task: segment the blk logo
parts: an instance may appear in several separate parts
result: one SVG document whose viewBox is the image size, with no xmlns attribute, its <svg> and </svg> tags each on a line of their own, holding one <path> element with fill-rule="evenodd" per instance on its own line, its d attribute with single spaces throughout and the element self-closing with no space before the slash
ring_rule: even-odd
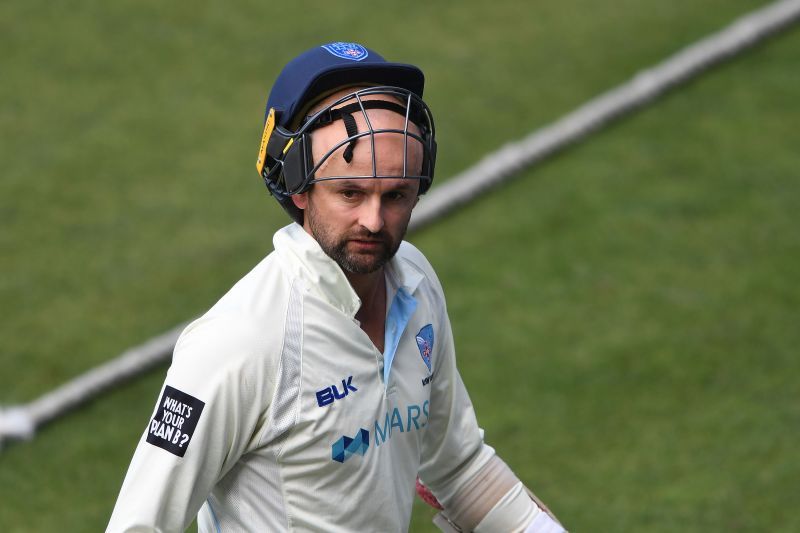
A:
<svg viewBox="0 0 800 533">
<path fill-rule="evenodd" d="M 369 432 L 365 429 L 361 428 L 354 438 L 343 436 L 332 445 L 332 460 L 343 463 L 351 456 L 356 454 L 362 456 L 364 456 L 369 446 Z"/>
<path fill-rule="evenodd" d="M 316 398 L 319 406 L 322 407 L 333 403 L 334 401 L 343 399 L 351 392 L 355 392 L 359 389 L 352 385 L 353 376 L 349 376 L 348 378 L 341 380 L 341 391 L 334 385 L 320 390 L 316 392 Z"/>
</svg>

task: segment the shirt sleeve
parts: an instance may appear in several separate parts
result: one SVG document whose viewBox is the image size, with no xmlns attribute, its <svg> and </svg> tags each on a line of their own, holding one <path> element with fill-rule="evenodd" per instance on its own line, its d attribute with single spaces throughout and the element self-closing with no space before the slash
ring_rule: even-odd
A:
<svg viewBox="0 0 800 533">
<path fill-rule="evenodd" d="M 270 341 L 243 320 L 204 317 L 189 326 L 177 343 L 172 362 L 152 416 L 140 440 L 127 473 L 108 527 L 107 532 L 136 531 L 184 531 L 192 521 L 216 482 L 224 476 L 244 453 L 256 446 L 274 389 L 275 363 L 269 355 Z"/>
<path fill-rule="evenodd" d="M 482 432 L 478 425 L 473 407 L 456 365 L 453 337 L 450 323 L 443 305 L 440 322 L 440 340 L 435 348 L 435 367 L 433 371 L 429 419 L 429 425 L 424 439 L 419 477 L 446 509 L 457 492 L 460 486 L 478 472 L 494 455 L 494 450 L 483 442 Z"/>
</svg>

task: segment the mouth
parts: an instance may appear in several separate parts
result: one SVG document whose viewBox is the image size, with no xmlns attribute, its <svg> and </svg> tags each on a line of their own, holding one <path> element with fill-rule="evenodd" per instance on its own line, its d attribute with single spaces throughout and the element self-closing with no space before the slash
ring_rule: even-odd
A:
<svg viewBox="0 0 800 533">
<path fill-rule="evenodd" d="M 383 240 L 369 239 L 352 239 L 348 241 L 358 248 L 369 250 L 373 250 L 381 248 L 386 245 Z"/>
</svg>

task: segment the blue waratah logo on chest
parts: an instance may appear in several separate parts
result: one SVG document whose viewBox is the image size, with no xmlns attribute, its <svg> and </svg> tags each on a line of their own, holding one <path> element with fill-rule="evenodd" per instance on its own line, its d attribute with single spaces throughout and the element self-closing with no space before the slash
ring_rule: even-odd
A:
<svg viewBox="0 0 800 533">
<path fill-rule="evenodd" d="M 368 52 L 365 47 L 357 43 L 335 42 L 321 46 L 326 50 L 333 55 L 340 58 L 355 61 L 360 61 L 364 59 L 368 56 Z"/>
<path fill-rule="evenodd" d="M 431 357 L 434 341 L 434 333 L 432 324 L 428 324 L 422 328 L 417 334 L 415 338 L 422 358 L 428 369 L 430 372 L 432 369 Z"/>
</svg>

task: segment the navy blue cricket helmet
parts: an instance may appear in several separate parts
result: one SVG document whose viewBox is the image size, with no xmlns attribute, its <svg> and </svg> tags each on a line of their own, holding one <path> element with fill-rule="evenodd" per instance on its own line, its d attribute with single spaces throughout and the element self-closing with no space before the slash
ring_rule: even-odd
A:
<svg viewBox="0 0 800 533">
<path fill-rule="evenodd" d="M 302 223 L 302 211 L 295 206 L 290 196 L 307 190 L 316 182 L 315 173 L 323 162 L 346 145 L 343 156 L 349 164 L 354 145 L 360 138 L 377 134 L 399 134 L 417 140 L 423 147 L 422 170 L 418 173 L 408 173 L 405 167 L 401 176 L 381 176 L 374 162 L 372 175 L 347 176 L 358 178 L 407 178 L 420 180 L 419 194 L 426 192 L 432 181 L 436 153 L 435 132 L 432 114 L 423 100 L 424 76 L 421 70 L 413 65 L 389 62 L 376 52 L 356 43 L 334 42 L 310 49 L 290 61 L 283 69 L 274 83 L 266 104 L 265 123 L 256 166 L 270 192 L 296 222 Z M 317 161 L 313 160 L 311 148 L 311 132 L 336 120 L 344 121 L 348 137 Z M 368 131 L 358 131 L 352 114 L 365 113 L 370 109 L 382 109 L 392 111 L 405 117 L 405 127 L 401 129 L 373 129 L 367 117 Z M 334 93 L 351 87 L 353 91 L 322 109 L 308 114 L 314 105 Z M 412 122 L 417 128 L 408 128 Z"/>
</svg>

